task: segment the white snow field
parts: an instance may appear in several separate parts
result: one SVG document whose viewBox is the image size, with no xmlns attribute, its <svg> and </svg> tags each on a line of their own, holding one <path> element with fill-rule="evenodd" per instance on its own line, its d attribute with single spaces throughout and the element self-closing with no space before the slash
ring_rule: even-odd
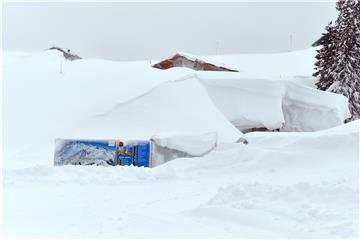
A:
<svg viewBox="0 0 360 240">
<path fill-rule="evenodd" d="M 295 133 L 290 137 L 288 133 L 266 134 L 245 134 L 249 141 L 247 145 L 234 143 L 220 144 L 214 151 L 202 158 L 177 159 L 155 168 L 74 166 L 56 167 L 45 165 L 4 170 L 4 228 L 5 236 L 12 237 L 53 238 L 57 237 L 142 238 L 180 237 L 185 238 L 328 238 L 358 238 L 359 167 L 359 121 L 352 123 L 352 130 L 343 133 L 340 126 L 337 133 L 327 132 L 319 136 L 311 134 Z"/>
<path fill-rule="evenodd" d="M 311 48 L 305 50 L 289 52 L 268 54 L 251 54 L 229 55 L 208 56 L 206 59 L 225 64 L 228 68 L 239 70 L 244 75 L 250 76 L 254 78 L 280 79 L 291 80 L 309 86 L 314 87 L 315 80 L 312 76 L 314 65 L 314 61 L 316 53 L 316 48 Z"/>
<path fill-rule="evenodd" d="M 155 61 L 118 62 L 96 59 L 84 59 L 71 62 L 65 61 L 60 53 L 49 51 L 38 53 L 4 53 L 4 66 L 3 127 L 4 131 L 3 192 L 3 232 L 5 237 L 26 238 L 266 238 L 359 238 L 359 121 L 341 124 L 348 115 L 345 98 L 339 95 L 320 92 L 312 88 L 315 79 L 311 78 L 314 49 L 290 53 L 257 55 L 212 56 L 208 58 L 239 69 L 241 73 L 200 73 L 184 68 L 162 70 L 151 68 Z M 167 136 L 170 132 L 189 133 L 182 140 L 187 141 L 182 147 L 180 139 L 167 139 L 165 144 L 200 154 L 214 145 L 214 134 L 202 139 L 188 139 L 191 134 L 217 133 L 218 139 L 216 148 L 202 157 L 176 159 L 154 168 L 87 166 L 53 167 L 54 138 L 147 139 L 153 136 Z M 276 129 L 287 122 L 293 124 L 283 130 L 292 131 L 305 131 L 324 130 L 313 132 L 257 132 L 244 134 L 239 130 L 249 123 Z M 204 149 L 194 148 L 188 143 L 204 142 Z M 241 137 L 247 139 L 249 144 L 235 143 Z"/>
</svg>

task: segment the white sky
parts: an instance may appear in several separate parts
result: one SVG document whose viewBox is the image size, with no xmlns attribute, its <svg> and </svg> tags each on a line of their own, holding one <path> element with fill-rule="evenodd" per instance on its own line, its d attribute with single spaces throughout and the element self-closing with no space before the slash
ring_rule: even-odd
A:
<svg viewBox="0 0 360 240">
<path fill-rule="evenodd" d="M 53 45 L 69 48 L 83 57 L 102 58 L 117 60 L 137 60 L 162 58 L 177 51 L 182 51 L 205 55 L 212 55 L 216 53 L 217 45 L 219 54 L 274 52 L 288 51 L 290 47 L 290 34 L 293 39 L 292 50 L 308 48 L 319 37 L 327 23 L 336 18 L 337 13 L 334 2 L 310 3 L 251 3 L 236 3 L 4 3 L 2 16 L 3 38 L 3 51 L 40 51 Z"/>
</svg>

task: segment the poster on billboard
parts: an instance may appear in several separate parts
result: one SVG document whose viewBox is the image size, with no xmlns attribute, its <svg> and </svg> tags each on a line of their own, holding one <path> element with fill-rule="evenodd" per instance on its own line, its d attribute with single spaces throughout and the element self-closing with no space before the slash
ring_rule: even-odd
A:
<svg viewBox="0 0 360 240">
<path fill-rule="evenodd" d="M 87 140 L 65 139 L 55 139 L 55 151 L 54 164 L 55 166 L 68 165 L 106 165 L 117 166 L 115 165 L 126 166 L 151 167 L 150 141 L 140 141 L 102 140 Z"/>
</svg>

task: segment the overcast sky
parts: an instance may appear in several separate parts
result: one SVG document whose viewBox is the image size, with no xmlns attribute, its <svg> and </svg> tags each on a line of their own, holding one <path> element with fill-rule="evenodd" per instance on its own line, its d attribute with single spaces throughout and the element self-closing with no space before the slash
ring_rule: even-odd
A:
<svg viewBox="0 0 360 240">
<path fill-rule="evenodd" d="M 336 18 L 337 13 L 334 2 L 313 3 L 302 3 L 52 3 L 4 3 L 3 10 L 3 50 L 8 51 L 40 51 L 53 45 L 69 48 L 83 57 L 102 58 L 117 60 L 137 60 L 162 58 L 177 51 L 182 51 L 204 55 L 245 53 L 280 52 L 308 48 L 320 35 L 324 30 L 325 25 Z M 292 47 L 290 41 L 290 35 L 292 35 Z"/>
</svg>

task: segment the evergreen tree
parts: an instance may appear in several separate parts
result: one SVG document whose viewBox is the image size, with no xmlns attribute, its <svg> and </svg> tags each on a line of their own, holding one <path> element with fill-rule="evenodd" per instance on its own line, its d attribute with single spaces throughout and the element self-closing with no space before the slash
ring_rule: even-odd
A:
<svg viewBox="0 0 360 240">
<path fill-rule="evenodd" d="M 336 46 L 336 55 L 334 65 L 335 67 L 332 74 L 335 80 L 336 80 L 332 86 L 331 91 L 346 96 L 349 100 L 349 108 L 352 116 L 349 120 L 360 119 L 360 42 L 360 11 L 359 1 L 351 0 L 341 0 L 337 2 L 337 7 L 339 14 L 336 24 L 337 37 Z"/>
<path fill-rule="evenodd" d="M 318 76 L 319 80 L 316 84 L 319 89 L 331 91 L 346 96 L 349 100 L 349 108 L 352 116 L 349 120 L 360 119 L 360 0 L 339 0 L 336 5 L 336 7 L 339 12 L 335 25 L 329 24 L 326 29 L 328 31 L 312 46 L 322 46 L 316 57 L 315 70 L 314 76 Z"/>
<path fill-rule="evenodd" d="M 317 50 L 317 54 L 315 57 L 317 60 L 315 64 L 315 68 L 316 72 L 312 75 L 318 77 L 319 80 L 316 84 L 317 88 L 322 90 L 326 90 L 333 84 L 334 80 L 333 75 L 332 77 L 333 64 L 336 52 L 335 53 L 336 41 L 336 29 L 330 21 L 326 28 L 326 33 L 323 33 L 322 37 L 313 44 L 314 47 L 319 46 L 323 47 Z"/>
</svg>

